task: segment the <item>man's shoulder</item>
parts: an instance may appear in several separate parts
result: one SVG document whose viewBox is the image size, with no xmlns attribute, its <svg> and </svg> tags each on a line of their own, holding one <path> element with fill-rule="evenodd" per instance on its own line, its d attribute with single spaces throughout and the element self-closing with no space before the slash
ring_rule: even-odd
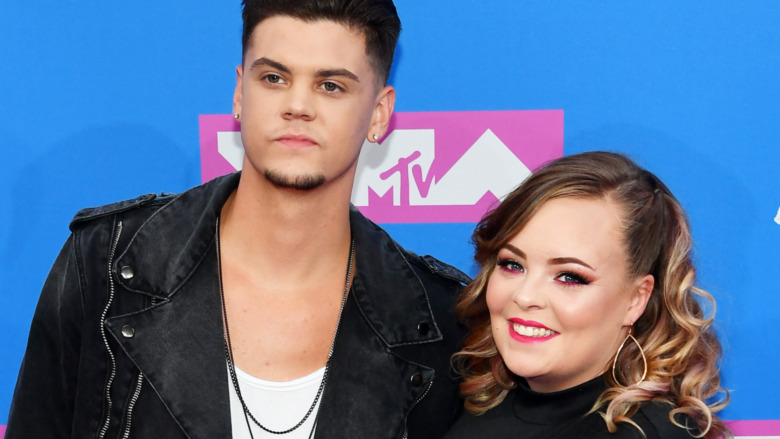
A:
<svg viewBox="0 0 780 439">
<path fill-rule="evenodd" d="M 100 206 L 83 209 L 76 213 L 70 224 L 70 230 L 74 230 L 80 226 L 102 218 L 110 217 L 119 214 L 129 217 L 144 218 L 153 214 L 164 207 L 170 205 L 170 207 L 186 205 L 198 210 L 208 207 L 215 209 L 219 209 L 224 201 L 237 185 L 241 172 L 237 172 L 216 178 L 205 183 L 194 186 L 180 193 L 150 193 L 133 198 Z M 177 211 L 172 212 L 173 216 L 180 216 L 185 217 L 193 212 L 181 212 Z"/>
<path fill-rule="evenodd" d="M 111 203 L 100 206 L 85 208 L 78 211 L 70 222 L 70 229 L 73 230 L 83 224 L 102 218 L 127 212 L 138 211 L 144 208 L 155 210 L 160 207 L 170 202 L 175 196 L 174 194 L 158 193 L 151 193 L 142 195 L 129 199 Z"/>
<path fill-rule="evenodd" d="M 457 282 L 465 286 L 466 284 L 470 283 L 472 279 L 469 276 L 459 269 L 442 261 L 431 255 L 425 255 L 419 256 L 412 252 L 408 252 L 410 255 L 410 260 L 415 264 L 425 269 L 429 272 L 437 276 L 448 280 Z"/>
<path fill-rule="evenodd" d="M 410 263 L 412 267 L 418 274 L 430 279 L 465 285 L 471 282 L 471 278 L 462 271 L 430 255 L 421 256 L 414 252 L 405 248 L 388 234 L 383 228 L 365 216 L 355 207 L 351 205 L 351 225 L 353 229 L 353 234 L 359 243 L 370 243 L 375 249 L 398 255 Z"/>
</svg>

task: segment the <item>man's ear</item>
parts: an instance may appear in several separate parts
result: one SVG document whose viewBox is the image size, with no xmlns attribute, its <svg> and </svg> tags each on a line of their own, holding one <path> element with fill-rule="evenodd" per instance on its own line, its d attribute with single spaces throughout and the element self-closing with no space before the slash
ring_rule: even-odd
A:
<svg viewBox="0 0 780 439">
<path fill-rule="evenodd" d="M 242 105 L 242 87 L 243 65 L 236 66 L 236 86 L 234 91 L 233 104 L 233 115 L 241 115 Z"/>
<path fill-rule="evenodd" d="M 631 326 L 641 317 L 645 310 L 654 289 L 654 277 L 648 274 L 638 278 L 633 284 L 632 297 L 628 307 L 623 325 L 626 326 Z"/>
<path fill-rule="evenodd" d="M 392 86 L 388 85 L 380 90 L 375 101 L 375 104 L 366 138 L 370 142 L 375 142 L 386 134 L 392 114 L 394 110 L 395 96 L 395 90 Z M 375 139 L 374 135 L 378 136 Z"/>
</svg>

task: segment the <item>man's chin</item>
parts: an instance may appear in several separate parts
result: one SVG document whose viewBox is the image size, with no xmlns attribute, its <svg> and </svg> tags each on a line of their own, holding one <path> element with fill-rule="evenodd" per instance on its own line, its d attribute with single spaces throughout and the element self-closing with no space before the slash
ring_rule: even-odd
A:
<svg viewBox="0 0 780 439">
<path fill-rule="evenodd" d="M 267 169 L 264 173 L 265 178 L 273 185 L 279 188 L 299 190 L 306 191 L 314 189 L 320 186 L 324 183 L 325 179 L 324 175 L 299 175 L 291 176 L 268 170 Z"/>
</svg>

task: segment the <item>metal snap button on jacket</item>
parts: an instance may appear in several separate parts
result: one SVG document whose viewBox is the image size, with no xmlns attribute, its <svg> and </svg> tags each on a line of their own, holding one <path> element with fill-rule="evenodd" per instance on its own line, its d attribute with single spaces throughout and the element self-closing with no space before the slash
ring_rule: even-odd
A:
<svg viewBox="0 0 780 439">
<path fill-rule="evenodd" d="M 418 373 L 415 373 L 411 376 L 410 381 L 414 386 L 419 386 L 423 383 L 423 378 L 421 373 L 417 372 Z"/>
<path fill-rule="evenodd" d="M 429 331 L 429 324 L 426 322 L 422 322 L 417 325 L 418 332 L 419 334 L 423 336 L 427 334 Z"/>
<path fill-rule="evenodd" d="M 125 338 L 133 338 L 135 332 L 133 327 L 128 325 L 124 325 L 121 330 L 122 334 Z"/>
<path fill-rule="evenodd" d="M 123 279 L 128 280 L 134 277 L 134 272 L 132 268 L 128 266 L 123 266 L 120 270 L 120 275 L 121 275 Z"/>
</svg>

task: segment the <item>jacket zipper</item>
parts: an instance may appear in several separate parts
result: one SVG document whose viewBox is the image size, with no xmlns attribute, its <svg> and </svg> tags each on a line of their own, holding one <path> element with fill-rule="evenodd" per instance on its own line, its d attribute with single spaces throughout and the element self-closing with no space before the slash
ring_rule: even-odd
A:
<svg viewBox="0 0 780 439">
<path fill-rule="evenodd" d="M 135 405 L 140 395 L 143 382 L 143 374 L 139 372 L 136 385 L 135 390 L 131 399 L 128 405 L 126 417 L 125 428 L 122 438 L 127 439 L 129 438 L 132 422 L 132 413 Z"/>
<path fill-rule="evenodd" d="M 141 392 L 143 381 L 143 375 L 139 370 L 138 376 L 136 381 L 136 385 L 135 390 L 128 405 L 125 423 L 125 427 L 124 432 L 122 436 L 123 439 L 128 439 L 130 434 L 132 423 L 132 416 L 133 410 L 136 404 Z M 156 298 L 151 298 L 151 305 L 153 306 L 157 304 Z"/>
<path fill-rule="evenodd" d="M 98 438 L 103 439 L 108 431 L 111 417 L 112 403 L 110 391 L 116 372 L 116 359 L 109 345 L 106 334 L 105 325 L 106 316 L 114 298 L 115 288 L 112 273 L 112 267 L 116 249 L 122 232 L 123 224 L 120 220 L 117 225 L 116 234 L 110 252 L 108 262 L 109 298 L 101 316 L 100 325 L 101 336 L 109 357 L 111 366 L 108 378 L 106 382 L 105 393 L 107 408 L 105 421 L 99 433 Z"/>
<path fill-rule="evenodd" d="M 430 391 L 435 379 L 435 375 L 429 383 L 424 393 L 413 403 L 404 419 L 404 430 L 403 439 L 408 439 L 408 416 L 412 411 L 427 395 Z"/>
</svg>

